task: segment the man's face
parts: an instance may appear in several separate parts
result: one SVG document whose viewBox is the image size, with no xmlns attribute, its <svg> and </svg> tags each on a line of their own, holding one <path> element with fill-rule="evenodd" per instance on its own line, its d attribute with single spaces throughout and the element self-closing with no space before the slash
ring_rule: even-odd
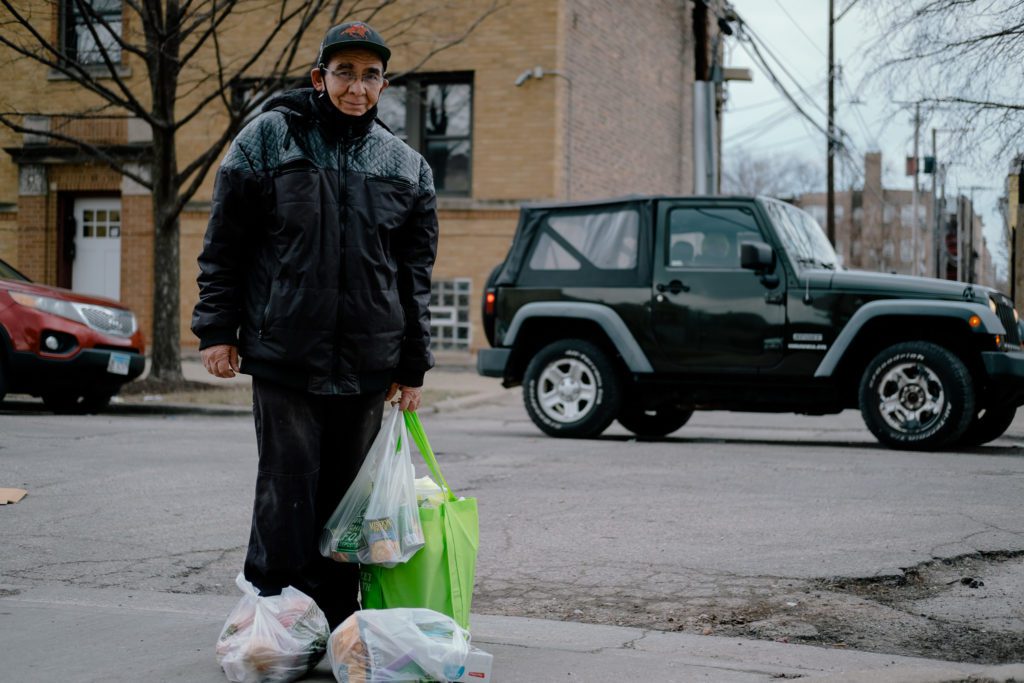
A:
<svg viewBox="0 0 1024 683">
<path fill-rule="evenodd" d="M 314 88 L 322 92 L 326 86 L 327 95 L 336 108 L 345 114 L 355 116 L 363 115 L 378 103 L 381 92 L 388 86 L 388 81 L 383 78 L 383 63 L 380 57 L 372 51 L 357 48 L 341 50 L 333 54 L 326 65 L 326 72 L 322 74 L 318 67 L 313 68 L 311 75 Z"/>
</svg>

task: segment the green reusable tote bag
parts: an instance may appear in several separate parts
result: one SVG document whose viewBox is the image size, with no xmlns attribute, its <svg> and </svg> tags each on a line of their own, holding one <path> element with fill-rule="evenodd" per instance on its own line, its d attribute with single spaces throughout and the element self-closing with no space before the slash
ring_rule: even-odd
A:
<svg viewBox="0 0 1024 683">
<path fill-rule="evenodd" d="M 461 626 L 468 629 L 479 537 L 477 502 L 475 498 L 459 499 L 452 492 L 442 474 L 416 412 L 405 412 L 404 416 L 409 434 L 444 494 L 444 502 L 435 508 L 418 508 L 425 544 L 409 561 L 391 568 L 364 564 L 361 573 L 362 607 L 366 609 L 403 608 L 428 608 L 452 617 Z"/>
</svg>

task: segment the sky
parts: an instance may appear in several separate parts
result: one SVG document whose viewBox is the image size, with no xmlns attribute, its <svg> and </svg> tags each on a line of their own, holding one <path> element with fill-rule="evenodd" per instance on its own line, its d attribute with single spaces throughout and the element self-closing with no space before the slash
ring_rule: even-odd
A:
<svg viewBox="0 0 1024 683">
<path fill-rule="evenodd" d="M 905 157 L 913 156 L 913 107 L 892 102 L 900 95 L 886 93 L 864 78 L 872 66 L 870 46 L 880 33 L 869 2 L 862 5 L 855 5 L 837 22 L 835 44 L 841 77 L 836 87 L 836 124 L 850 135 L 853 161 L 862 170 L 865 151 L 880 151 L 883 155 L 883 184 L 890 189 L 912 189 L 912 178 L 904 175 Z M 730 0 L 740 16 L 764 42 L 777 62 L 769 57 L 775 71 L 806 111 L 825 128 L 827 96 L 828 0 Z M 793 155 L 818 163 L 824 176 L 826 146 L 825 135 L 805 119 L 788 103 L 733 36 L 726 43 L 726 66 L 752 68 L 754 82 L 730 82 L 727 87 L 727 99 L 722 128 L 724 156 L 743 148 L 754 155 Z M 956 159 L 941 131 L 938 136 L 938 158 L 952 162 L 947 178 L 947 198 L 961 192 L 970 196 L 969 186 L 1003 187 L 1009 162 L 992 164 L 986 173 Z M 1005 254 L 998 251 L 1003 220 L 997 207 L 1001 189 L 974 190 L 975 210 L 984 217 L 986 239 L 998 267 L 1005 272 Z M 924 120 L 920 132 L 920 156 L 931 155 L 931 127 L 941 124 Z M 836 160 L 837 191 L 848 186 L 852 171 Z M 854 0 L 834 0 L 837 15 Z M 930 190 L 931 176 L 919 174 L 922 189 Z"/>
</svg>

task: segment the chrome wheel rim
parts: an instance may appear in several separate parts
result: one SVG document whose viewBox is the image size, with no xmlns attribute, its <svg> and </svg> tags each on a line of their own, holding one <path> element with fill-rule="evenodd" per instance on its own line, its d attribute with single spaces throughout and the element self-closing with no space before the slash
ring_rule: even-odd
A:
<svg viewBox="0 0 1024 683">
<path fill-rule="evenodd" d="M 904 434 L 914 434 L 928 431 L 941 419 L 946 403 L 942 382 L 929 367 L 920 362 L 897 364 L 884 375 L 878 385 L 879 413 L 889 427 Z"/>
<path fill-rule="evenodd" d="M 536 390 L 536 397 L 539 408 L 547 418 L 560 423 L 572 423 L 583 419 L 592 412 L 596 404 L 597 388 L 596 376 L 587 365 L 578 360 L 570 358 L 562 358 L 548 364 L 539 375 Z"/>
</svg>

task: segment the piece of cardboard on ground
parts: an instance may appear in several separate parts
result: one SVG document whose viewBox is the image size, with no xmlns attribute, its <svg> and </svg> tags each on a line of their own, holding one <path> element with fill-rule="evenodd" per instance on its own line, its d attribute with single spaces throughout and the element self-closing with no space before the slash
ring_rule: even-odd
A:
<svg viewBox="0 0 1024 683">
<path fill-rule="evenodd" d="M 5 505 L 9 503 L 18 503 L 27 493 L 27 491 L 23 489 L 13 488 L 0 488 L 0 505 Z"/>
</svg>

